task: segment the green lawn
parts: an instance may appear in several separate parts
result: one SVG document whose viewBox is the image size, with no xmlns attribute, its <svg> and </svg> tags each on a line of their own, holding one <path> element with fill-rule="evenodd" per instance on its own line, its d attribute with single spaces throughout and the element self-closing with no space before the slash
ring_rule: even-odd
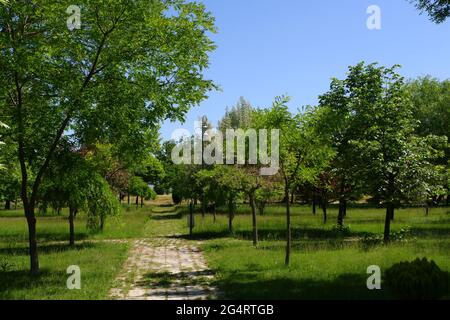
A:
<svg viewBox="0 0 450 320">
<path fill-rule="evenodd" d="M 226 215 L 218 215 L 216 223 L 209 214 L 203 219 L 197 214 L 193 240 L 202 240 L 202 246 L 210 265 L 216 272 L 216 283 L 220 288 L 224 298 L 247 299 L 389 299 L 394 297 L 389 290 L 370 291 L 366 288 L 367 266 L 378 265 L 384 271 L 395 263 L 425 257 L 432 259 L 446 272 L 450 272 L 450 213 L 448 208 L 434 208 L 426 218 L 424 209 L 418 208 L 398 210 L 392 226 L 393 234 L 407 227 L 411 230 L 404 242 L 395 242 L 388 246 L 380 245 L 367 245 L 363 238 L 383 234 L 384 210 L 371 208 L 349 208 L 346 224 L 349 228 L 346 233 L 341 233 L 334 227 L 337 213 L 336 208 L 330 208 L 328 223 L 324 226 L 321 214 L 312 215 L 311 208 L 304 206 L 294 206 L 292 219 L 293 231 L 293 250 L 290 268 L 284 266 L 285 217 L 283 206 L 269 207 L 264 216 L 258 216 L 259 237 L 261 241 L 258 248 L 253 248 L 251 238 L 251 218 L 247 206 L 241 206 L 234 222 L 234 234 L 228 234 L 228 221 Z M 20 211 L 0 212 L 0 299 L 105 299 L 127 255 L 129 243 L 101 241 L 111 239 L 130 239 L 167 236 L 187 237 L 185 209 L 178 211 L 171 208 L 149 207 L 128 209 L 124 207 L 122 216 L 108 220 L 105 231 L 101 234 L 90 234 L 85 227 L 85 218 L 82 213 L 77 217 L 76 228 L 77 248 L 71 249 L 67 246 L 68 236 L 68 224 L 66 215 L 38 217 L 39 250 L 42 273 L 37 277 L 32 277 L 28 274 L 27 233 L 26 222 Z M 71 265 L 79 265 L 82 272 L 82 290 L 71 291 L 66 288 L 66 268 Z"/>
<path fill-rule="evenodd" d="M 86 220 L 82 213 L 76 220 L 76 237 L 78 244 L 75 249 L 68 246 L 68 222 L 64 211 L 61 216 L 45 217 L 39 217 L 37 225 L 41 271 L 40 276 L 31 276 L 28 271 L 29 265 L 27 238 L 28 239 L 26 222 L 22 212 L 13 210 L 9 212 L 0 211 L 0 299 L 107 299 L 114 280 L 127 256 L 129 245 L 127 241 L 116 243 L 105 242 L 99 240 L 116 239 L 128 239 L 142 237 L 151 213 L 151 208 L 128 209 L 124 208 L 123 213 L 120 217 L 110 218 L 103 233 L 99 234 L 90 234 L 86 229 Z M 72 265 L 78 265 L 81 270 L 82 290 L 67 290 L 66 283 L 68 276 L 65 271 Z"/>
<path fill-rule="evenodd" d="M 368 265 L 379 265 L 382 271 L 401 261 L 408 261 L 424 257 L 434 260 L 445 272 L 450 272 L 450 216 L 448 208 L 435 208 L 427 218 L 423 209 L 406 209 L 398 210 L 392 226 L 393 233 L 408 227 L 411 231 L 405 241 L 394 243 L 388 246 L 381 245 L 367 246 L 362 239 L 367 236 L 381 235 L 384 227 L 384 209 L 349 209 L 346 224 L 351 228 L 347 234 L 340 234 L 334 227 L 337 216 L 336 209 L 329 211 L 329 222 L 324 226 L 321 215 L 313 216 L 309 207 L 296 206 L 293 211 L 293 252 L 289 269 L 284 266 L 285 244 L 285 218 L 281 207 L 270 208 L 265 216 L 258 216 L 260 244 L 257 250 L 251 246 L 251 219 L 249 215 L 239 214 L 234 221 L 235 231 L 233 237 L 228 234 L 226 217 L 220 216 L 215 224 L 209 216 L 203 221 L 198 218 L 195 234 L 196 238 L 205 240 L 204 249 L 210 264 L 217 272 L 218 284 L 224 293 L 224 298 L 243 299 L 388 299 L 393 297 L 389 290 L 369 291 L 366 286 Z"/>
</svg>

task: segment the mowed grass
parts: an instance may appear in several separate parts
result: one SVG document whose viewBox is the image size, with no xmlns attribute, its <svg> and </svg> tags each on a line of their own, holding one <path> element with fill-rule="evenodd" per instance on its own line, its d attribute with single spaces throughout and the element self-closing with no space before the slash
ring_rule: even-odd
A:
<svg viewBox="0 0 450 320">
<path fill-rule="evenodd" d="M 432 259 L 445 271 L 450 272 L 450 213 L 448 208 L 433 208 L 427 217 L 424 208 L 398 209 L 391 230 L 395 233 L 409 226 L 411 232 L 405 242 L 395 242 L 388 246 L 381 245 L 365 246 L 363 239 L 368 236 L 382 235 L 384 225 L 384 210 L 373 208 L 350 208 L 345 222 L 349 229 L 344 234 L 336 230 L 337 208 L 329 208 L 328 223 L 324 225 L 319 207 L 315 217 L 308 206 L 294 206 L 292 212 L 293 243 L 290 268 L 284 266 L 286 220 L 283 206 L 268 207 L 264 216 L 257 216 L 260 241 L 258 248 L 252 246 L 252 227 L 249 207 L 242 205 L 234 221 L 234 234 L 228 233 L 228 220 L 225 214 L 217 214 L 217 222 L 209 213 L 204 219 L 197 212 L 193 240 L 202 240 L 202 247 L 210 266 L 216 273 L 216 284 L 221 290 L 223 298 L 240 299 L 391 299 L 395 296 L 386 287 L 379 291 L 369 291 L 366 286 L 368 266 L 377 265 L 381 267 L 382 272 L 397 262 L 413 260 L 418 257 Z M 68 224 L 66 211 L 60 216 L 38 217 L 38 233 L 40 260 L 42 271 L 38 277 L 31 277 L 28 272 L 29 264 L 27 252 L 27 227 L 21 211 L 0 211 L 0 299 L 107 299 L 115 278 L 127 256 L 131 239 L 156 237 L 182 237 L 188 239 L 186 210 L 163 205 L 157 207 L 147 206 L 143 208 L 124 207 L 122 216 L 108 219 L 104 233 L 91 235 L 86 229 L 86 218 L 81 212 L 76 221 L 76 237 L 79 245 L 73 249 L 68 247 Z M 67 277 L 66 270 L 69 265 L 79 265 L 82 272 L 82 290 L 67 290 L 66 285 Z"/>
<path fill-rule="evenodd" d="M 312 215 L 311 208 L 304 206 L 296 206 L 293 210 L 292 224 L 293 236 L 291 263 L 289 267 L 284 266 L 286 223 L 282 206 L 269 208 L 264 216 L 258 216 L 259 237 L 261 241 L 257 249 L 253 247 L 251 241 L 252 233 L 251 218 L 249 214 L 238 214 L 234 221 L 234 235 L 228 233 L 228 221 L 226 216 L 218 216 L 216 224 L 209 215 L 204 220 L 198 217 L 194 237 L 205 241 L 203 247 L 211 267 L 216 270 L 218 286 L 222 289 L 223 298 L 240 299 L 391 299 L 396 297 L 387 289 L 371 291 L 367 289 L 367 268 L 372 265 L 378 265 L 382 271 L 401 261 L 409 261 L 424 257 L 434 260 L 445 272 L 450 272 L 450 216 L 448 208 L 434 208 L 427 218 L 424 209 L 419 208 L 397 210 L 392 227 L 393 233 L 409 227 L 411 234 L 403 242 L 394 242 L 388 246 L 380 245 L 366 246 L 363 239 L 368 236 L 380 236 L 384 229 L 384 210 L 371 208 L 363 209 L 359 208 L 349 209 L 346 221 L 349 231 L 343 234 L 336 230 L 337 209 L 333 208 L 329 211 L 328 223 L 324 224 L 319 209 L 316 216 Z M 240 213 L 245 212 L 246 208 L 240 208 Z"/>
<path fill-rule="evenodd" d="M 60 216 L 43 216 L 37 218 L 38 248 L 41 270 L 38 276 L 29 275 L 28 238 L 28 231 L 26 221 L 22 212 L 14 210 L 10 212 L 1 211 L 0 218 L 0 299 L 108 299 L 108 293 L 127 256 L 130 245 L 128 240 L 143 237 L 144 231 L 151 214 L 152 207 L 137 208 L 133 207 L 129 208 L 124 206 L 122 215 L 108 219 L 103 233 L 89 233 L 86 228 L 86 216 L 81 212 L 75 222 L 75 226 L 77 246 L 73 248 L 68 247 L 69 229 L 67 217 L 65 210 Z M 81 290 L 68 290 L 66 284 L 69 275 L 65 273 L 68 267 L 74 265 L 79 266 L 81 270 Z"/>
</svg>

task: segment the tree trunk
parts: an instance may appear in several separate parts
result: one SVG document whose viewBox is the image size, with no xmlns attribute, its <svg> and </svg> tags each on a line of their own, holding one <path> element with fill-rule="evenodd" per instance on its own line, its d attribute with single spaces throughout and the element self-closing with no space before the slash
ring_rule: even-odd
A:
<svg viewBox="0 0 450 320">
<path fill-rule="evenodd" d="M 137 208 L 139 205 L 139 196 L 136 196 L 136 201 L 135 202 Z"/>
<path fill-rule="evenodd" d="M 345 205 L 345 201 L 342 197 L 339 201 L 339 207 L 338 220 L 337 222 L 338 226 L 342 227 L 344 224 L 344 215 Z"/>
<path fill-rule="evenodd" d="M 343 217 L 346 218 L 347 216 L 347 207 L 348 205 L 347 200 L 344 200 L 343 209 Z"/>
<path fill-rule="evenodd" d="M 292 205 L 294 205 L 295 200 L 295 196 L 294 191 L 291 195 L 291 200 L 290 200 Z"/>
<path fill-rule="evenodd" d="M 102 232 L 104 231 L 105 221 L 106 217 L 102 214 L 100 217 L 100 231 Z"/>
<path fill-rule="evenodd" d="M 193 223 L 194 207 L 194 203 L 191 201 L 189 205 L 189 236 L 192 240 L 193 234 Z"/>
<path fill-rule="evenodd" d="M 392 207 L 390 211 L 390 217 L 391 221 L 394 221 L 395 217 L 394 212 L 394 208 L 392 204 Z"/>
<path fill-rule="evenodd" d="M 5 210 L 10 210 L 11 208 L 11 202 L 8 198 L 5 203 Z"/>
<path fill-rule="evenodd" d="M 233 232 L 233 224 L 234 214 L 234 210 L 233 205 L 234 207 L 233 201 L 234 200 L 230 199 L 228 204 L 229 218 L 229 233 L 232 234 Z"/>
<path fill-rule="evenodd" d="M 316 197 L 314 194 L 313 199 L 313 215 L 316 215 Z"/>
<path fill-rule="evenodd" d="M 393 204 L 389 203 L 388 205 L 387 203 L 386 214 L 385 224 L 384 237 L 384 243 L 387 244 L 390 242 L 390 227 L 392 219 L 392 217 L 394 209 Z"/>
<path fill-rule="evenodd" d="M 35 274 L 39 273 L 39 262 L 37 248 L 36 222 L 36 220 L 34 212 L 34 208 L 27 208 L 29 209 L 25 209 L 26 213 L 26 217 L 28 226 L 29 234 L 29 246 L 31 273 Z"/>
<path fill-rule="evenodd" d="M 74 223 L 75 209 L 71 207 L 69 209 L 69 229 L 70 235 L 69 244 L 72 248 L 73 247 L 75 246 L 75 240 L 74 227 Z"/>
<path fill-rule="evenodd" d="M 325 196 L 323 196 L 322 199 L 322 205 L 323 217 L 323 221 L 325 225 L 327 222 L 327 201 Z"/>
<path fill-rule="evenodd" d="M 141 197 L 141 209 L 144 205 L 144 197 Z"/>
<path fill-rule="evenodd" d="M 128 193 L 127 196 L 127 201 L 129 207 L 130 205 L 130 193 Z"/>
<path fill-rule="evenodd" d="M 258 246 L 258 238 L 257 219 L 257 215 L 255 201 L 254 197 L 254 193 L 251 193 L 249 197 L 252 214 L 252 218 L 253 236 L 253 246 L 256 247 Z"/>
<path fill-rule="evenodd" d="M 286 210 L 287 227 L 286 240 L 286 248 L 285 265 L 289 267 L 290 262 L 291 244 L 291 222 L 290 209 L 289 192 L 289 188 L 286 184 L 285 189 Z"/>
</svg>

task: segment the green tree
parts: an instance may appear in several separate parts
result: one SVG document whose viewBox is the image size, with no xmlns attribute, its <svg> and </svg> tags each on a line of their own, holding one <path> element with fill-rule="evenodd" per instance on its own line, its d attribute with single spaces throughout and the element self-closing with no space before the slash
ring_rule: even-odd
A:
<svg viewBox="0 0 450 320">
<path fill-rule="evenodd" d="M 382 202 L 386 208 L 384 239 L 386 243 L 390 241 L 390 225 L 393 218 L 395 209 L 401 202 L 414 197 L 424 192 L 428 181 L 426 175 L 433 171 L 430 160 L 433 156 L 432 148 L 426 138 L 419 137 L 414 133 L 418 123 L 413 116 L 413 106 L 404 89 L 404 79 L 396 72 L 398 65 L 391 68 L 380 67 L 375 64 L 366 65 L 362 63 L 349 68 L 348 81 L 353 96 L 357 102 L 352 105 L 352 112 L 356 114 L 355 125 L 360 128 L 357 139 L 353 141 L 360 155 L 360 162 L 364 167 L 368 191 Z"/>
<path fill-rule="evenodd" d="M 315 180 L 320 170 L 330 153 L 329 148 L 318 140 L 313 130 L 314 126 L 311 123 L 315 116 L 313 110 L 293 116 L 289 111 L 287 104 L 289 101 L 289 97 L 277 97 L 271 109 L 260 110 L 254 114 L 254 124 L 259 129 L 276 129 L 280 130 L 279 142 L 280 154 L 280 170 L 279 174 L 284 186 L 284 199 L 286 206 L 286 216 L 287 224 L 285 265 L 290 265 L 291 243 L 291 212 L 290 197 L 293 189 L 299 181 L 305 182 Z"/>
<path fill-rule="evenodd" d="M 441 23 L 445 21 L 450 15 L 450 3 L 445 0 L 408 0 L 412 3 L 422 12 L 427 12 L 431 20 L 436 23 Z"/>
<path fill-rule="evenodd" d="M 148 130 L 167 118 L 182 120 L 189 109 L 203 100 L 208 92 L 216 86 L 210 81 L 204 79 L 203 72 L 209 63 L 209 53 L 215 48 L 207 34 L 215 31 L 214 20 L 201 4 L 181 0 L 165 1 L 86 0 L 81 3 L 82 25 L 80 30 L 68 30 L 64 14 L 72 1 L 35 0 L 31 1 L 12 1 L 0 4 L 0 30 L 3 35 L 0 39 L 0 95 L 3 113 L 12 118 L 11 137 L 17 145 L 22 178 L 22 199 L 29 230 L 30 263 L 33 274 L 39 271 L 37 247 L 35 208 L 40 186 L 54 154 L 63 136 L 72 133 L 72 138 L 83 144 L 83 139 L 92 141 L 96 136 L 124 137 L 141 142 Z M 35 179 L 30 181 L 31 171 L 35 172 Z M 139 143 L 129 143 L 134 146 L 140 147 Z"/>
<path fill-rule="evenodd" d="M 406 89 L 413 103 L 413 115 L 415 119 L 419 120 L 419 124 L 416 129 L 416 133 L 420 136 L 424 137 L 433 136 L 447 138 L 447 142 L 450 141 L 450 108 L 448 107 L 450 103 L 450 80 L 441 81 L 431 77 L 425 77 L 410 81 L 406 85 Z M 447 143 L 439 145 L 434 144 L 435 148 L 441 149 L 445 152 L 433 161 L 438 176 L 434 184 L 430 186 L 429 203 L 439 203 L 442 197 L 447 196 L 447 206 L 450 202 L 450 190 L 448 186 L 450 167 L 450 145 Z"/>
</svg>

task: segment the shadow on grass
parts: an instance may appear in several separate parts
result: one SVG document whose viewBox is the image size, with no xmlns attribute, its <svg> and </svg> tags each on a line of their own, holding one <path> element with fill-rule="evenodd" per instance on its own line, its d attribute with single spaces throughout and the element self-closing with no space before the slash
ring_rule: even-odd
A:
<svg viewBox="0 0 450 320">
<path fill-rule="evenodd" d="M 204 271 L 191 271 L 175 273 L 161 272 L 153 272 L 145 274 L 142 279 L 139 283 L 140 286 L 153 289 L 158 288 L 167 288 L 174 284 L 187 285 L 199 285 L 205 283 L 206 281 L 203 277 L 209 277 L 215 274 L 211 271 L 206 270 Z"/>
<path fill-rule="evenodd" d="M 151 217 L 152 220 L 160 221 L 165 220 L 178 220 L 182 218 L 182 214 L 178 212 L 174 212 L 176 213 L 163 213 L 153 214 Z"/>
<path fill-rule="evenodd" d="M 64 281 L 60 281 L 66 277 L 64 272 L 55 273 L 45 269 L 42 269 L 38 275 L 33 275 L 28 271 L 12 271 L 0 272 L 0 299 L 5 300 L 10 298 L 10 293 L 19 290 L 29 290 L 40 287 L 52 287 L 64 285 Z"/>
<path fill-rule="evenodd" d="M 41 254 L 48 254 L 65 252 L 70 251 L 77 251 L 95 247 L 95 243 L 85 243 L 77 244 L 73 247 L 69 246 L 68 241 L 67 244 L 46 244 L 38 245 L 38 252 Z M 28 246 L 19 246 L 15 247 L 11 246 L 11 247 L 0 248 L 0 255 L 5 255 L 26 256 L 29 254 L 29 250 Z"/>
<path fill-rule="evenodd" d="M 223 292 L 227 292 L 223 298 L 229 299 L 258 300 L 278 299 L 289 300 L 308 300 L 327 299 L 334 300 L 343 299 L 347 300 L 370 299 L 388 299 L 393 298 L 391 294 L 385 290 L 376 290 L 372 291 L 368 290 L 366 285 L 367 275 L 351 274 L 342 274 L 335 279 L 330 281 L 311 279 L 305 279 L 299 280 L 287 278 L 280 278 L 267 280 L 258 278 L 256 273 L 249 272 L 234 272 L 216 283 Z"/>
<path fill-rule="evenodd" d="M 350 238 L 362 238 L 375 234 L 368 232 L 342 232 L 338 230 L 317 228 L 292 228 L 292 238 L 294 241 L 303 240 L 336 240 Z M 239 230 L 231 233 L 226 229 L 196 232 L 194 228 L 193 236 L 185 235 L 175 236 L 178 238 L 196 240 L 208 240 L 222 238 L 235 238 L 245 240 L 250 240 L 253 238 L 253 234 L 251 230 L 245 231 Z M 286 230 L 278 229 L 260 229 L 258 232 L 259 241 L 282 240 L 286 240 Z"/>
<path fill-rule="evenodd" d="M 450 237 L 450 226 L 444 226 L 446 227 L 438 228 L 434 228 L 423 227 L 425 228 L 415 227 L 411 228 L 411 233 L 413 236 L 420 237 Z"/>
<path fill-rule="evenodd" d="M 68 234 L 64 233 L 59 233 L 55 232 L 38 232 L 38 242 L 50 242 L 68 241 Z M 12 243 L 13 242 L 28 242 L 28 234 L 23 233 L 21 234 L 12 234 L 0 235 L 0 242 Z M 89 233 L 76 233 L 76 240 L 84 240 L 89 237 Z"/>
</svg>

